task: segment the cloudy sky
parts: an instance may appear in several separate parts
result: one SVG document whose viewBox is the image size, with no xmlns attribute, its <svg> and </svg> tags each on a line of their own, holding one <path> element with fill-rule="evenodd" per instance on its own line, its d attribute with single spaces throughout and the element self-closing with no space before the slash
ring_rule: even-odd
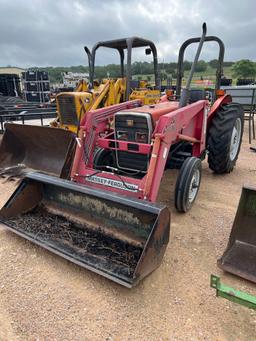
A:
<svg viewBox="0 0 256 341">
<path fill-rule="evenodd" d="M 256 44 L 255 40 L 256 28 L 256 0 L 214 0 L 210 1 L 200 0 L 78 0 L 0 0 L 0 66 L 14 65 L 22 67 L 35 66 L 65 66 L 86 64 L 83 48 L 84 44 L 90 47 L 97 41 L 131 36 L 135 35 L 153 40 L 158 48 L 159 60 L 165 62 L 176 61 L 180 44 L 189 37 L 200 35 L 202 22 L 207 21 L 209 35 L 217 35 L 224 41 L 226 48 L 225 60 L 249 59 L 256 60 Z M 118 61 L 117 57 L 105 49 L 99 51 L 97 61 L 100 65 Z M 215 58 L 218 54 L 214 44 L 207 43 L 200 57 L 207 60 Z M 139 50 L 134 58 L 138 60 L 149 60 Z M 194 49 L 190 49 L 186 55 L 186 59 L 192 59 Z"/>
</svg>

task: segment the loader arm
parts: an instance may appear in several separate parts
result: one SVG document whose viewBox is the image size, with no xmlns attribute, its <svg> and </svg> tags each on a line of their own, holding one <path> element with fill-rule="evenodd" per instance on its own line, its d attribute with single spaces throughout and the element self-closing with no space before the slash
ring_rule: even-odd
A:
<svg viewBox="0 0 256 341">
<path fill-rule="evenodd" d="M 88 85 L 86 81 L 82 79 L 78 84 L 75 90 L 75 92 L 83 92 L 88 91 L 89 87 L 88 89 Z"/>
<path fill-rule="evenodd" d="M 117 83 L 112 79 L 110 79 L 109 82 L 109 88 L 107 93 L 106 94 L 104 101 L 104 107 L 107 107 L 113 105 L 117 103 L 116 100 L 116 99 L 115 83 Z"/>
<path fill-rule="evenodd" d="M 109 86 L 104 98 L 103 97 L 104 107 L 106 107 L 120 103 L 122 100 L 122 98 L 126 88 L 126 79 L 124 78 L 118 78 L 116 81 L 112 79 L 108 80 Z"/>
<path fill-rule="evenodd" d="M 199 157 L 205 148 L 205 140 L 208 110 L 209 106 L 208 101 L 202 100 L 174 111 L 168 114 L 161 116 L 156 127 L 153 135 L 154 141 L 152 154 L 148 170 L 145 181 L 144 194 L 144 198 L 154 202 L 156 201 L 160 185 L 170 148 L 172 144 L 180 140 L 188 141 L 193 144 L 193 156 Z"/>
<path fill-rule="evenodd" d="M 74 160 L 71 172 L 71 179 L 77 181 L 78 174 L 83 174 L 85 165 L 93 166 L 93 154 L 91 151 L 96 142 L 96 134 L 100 129 L 104 130 L 104 128 L 109 119 L 113 117 L 114 113 L 115 113 L 121 110 L 129 109 L 138 107 L 142 104 L 140 100 L 134 100 L 114 105 L 110 107 L 89 111 L 84 119 L 82 120 L 80 130 L 78 141 L 75 153 Z"/>
<path fill-rule="evenodd" d="M 79 160 L 75 157 L 76 163 L 72 170 L 72 179 L 87 186 L 93 187 L 99 189 L 106 189 L 111 187 L 111 191 L 121 194 L 128 195 L 135 198 L 148 200 L 155 203 L 171 145 L 179 141 L 187 141 L 191 142 L 193 150 L 193 156 L 200 157 L 205 147 L 205 137 L 208 109 L 208 101 L 200 101 L 183 108 L 173 110 L 173 105 L 168 108 L 168 112 L 160 117 L 153 133 L 152 143 L 133 143 L 123 140 L 115 140 L 111 130 L 106 136 L 105 132 L 109 121 L 114 115 L 113 111 L 97 116 L 91 113 L 92 116 L 87 115 L 86 125 L 82 128 Z M 94 153 L 92 152 L 96 145 L 100 148 L 107 150 L 118 150 L 131 153 L 131 155 L 151 155 L 150 162 L 145 175 L 139 179 L 126 175 L 117 175 L 110 171 L 102 171 L 94 168 Z M 143 110 L 147 110 L 151 107 L 146 106 Z M 142 109 L 137 109 L 140 113 Z M 134 146 L 133 150 L 130 149 Z"/>
<path fill-rule="evenodd" d="M 99 108 L 101 104 L 104 100 L 104 99 L 107 95 L 109 91 L 110 87 L 110 81 L 108 80 L 103 86 L 102 90 L 100 91 L 98 96 L 97 97 L 95 101 L 90 109 L 90 110 L 94 110 Z"/>
<path fill-rule="evenodd" d="M 116 104 L 117 104 L 121 102 L 126 90 L 126 78 L 119 78 L 115 83 L 115 88 Z"/>
</svg>

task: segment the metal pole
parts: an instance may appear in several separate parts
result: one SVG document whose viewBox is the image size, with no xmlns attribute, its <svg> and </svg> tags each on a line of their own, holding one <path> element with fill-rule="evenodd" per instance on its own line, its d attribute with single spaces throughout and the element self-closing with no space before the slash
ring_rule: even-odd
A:
<svg viewBox="0 0 256 341">
<path fill-rule="evenodd" d="M 179 107 L 183 107 L 187 105 L 187 103 L 189 96 L 190 87 L 194 72 L 201 52 L 204 41 L 206 35 L 207 29 L 206 23 L 203 23 L 202 28 L 202 34 L 197 51 L 192 65 L 186 85 L 182 92 L 179 104 Z"/>
<path fill-rule="evenodd" d="M 132 53 L 133 39 L 127 39 L 127 59 L 126 76 L 126 99 L 124 100 L 128 101 L 129 100 L 130 92 L 131 73 L 131 65 Z"/>
<path fill-rule="evenodd" d="M 1 130 L 3 133 L 4 129 L 3 122 L 3 118 L 4 117 L 0 116 L 1 122 Z"/>
</svg>

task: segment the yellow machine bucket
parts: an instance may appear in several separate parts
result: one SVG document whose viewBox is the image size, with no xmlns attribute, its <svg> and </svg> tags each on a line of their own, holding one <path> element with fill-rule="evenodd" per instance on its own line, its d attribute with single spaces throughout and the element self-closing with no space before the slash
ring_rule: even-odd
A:
<svg viewBox="0 0 256 341">
<path fill-rule="evenodd" d="M 9 229 L 19 235 L 79 265 L 104 276 L 118 283 L 130 288 L 136 284 L 160 265 L 169 240 L 170 214 L 166 207 L 148 202 L 114 194 L 106 191 L 101 191 L 76 184 L 70 181 L 38 173 L 29 173 L 21 183 L 0 211 L 0 221 Z"/>
<path fill-rule="evenodd" d="M 75 145 L 75 136 L 72 132 L 53 128 L 28 125 L 10 124 L 9 123 L 5 125 L 5 130 L 0 147 L 0 175 L 4 175 L 19 176 L 25 173 L 29 170 L 38 170 L 66 178 L 69 174 Z"/>
<path fill-rule="evenodd" d="M 256 187 L 247 186 L 243 187 L 238 208 L 227 247 L 222 257 L 218 261 L 218 266 L 222 269 L 256 283 Z"/>
</svg>

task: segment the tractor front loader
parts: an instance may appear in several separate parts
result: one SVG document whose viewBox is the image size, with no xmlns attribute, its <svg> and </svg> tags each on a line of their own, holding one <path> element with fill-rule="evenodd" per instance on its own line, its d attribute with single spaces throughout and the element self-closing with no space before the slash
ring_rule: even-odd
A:
<svg viewBox="0 0 256 341">
<path fill-rule="evenodd" d="M 209 102 L 209 94 L 200 93 L 200 98 L 191 95 L 190 85 L 194 70 L 206 37 L 206 26 L 204 23 L 202 38 L 197 38 L 199 45 L 186 87 L 181 93 L 180 100 L 166 101 L 159 103 L 112 112 L 90 112 L 81 124 L 71 176 L 71 181 L 64 180 L 38 173 L 28 174 L 0 211 L 0 221 L 12 231 L 74 262 L 125 286 L 132 287 L 160 265 L 169 240 L 170 212 L 165 206 L 156 203 L 162 177 L 166 168 L 180 168 L 175 190 L 175 205 L 178 211 L 185 212 L 191 208 L 197 196 L 201 180 L 201 162 L 209 152 L 209 166 L 217 173 L 231 172 L 234 167 L 238 156 L 242 135 L 243 113 L 241 107 L 233 103 L 230 96 L 222 96 L 215 100 L 213 93 Z"/>
</svg>

